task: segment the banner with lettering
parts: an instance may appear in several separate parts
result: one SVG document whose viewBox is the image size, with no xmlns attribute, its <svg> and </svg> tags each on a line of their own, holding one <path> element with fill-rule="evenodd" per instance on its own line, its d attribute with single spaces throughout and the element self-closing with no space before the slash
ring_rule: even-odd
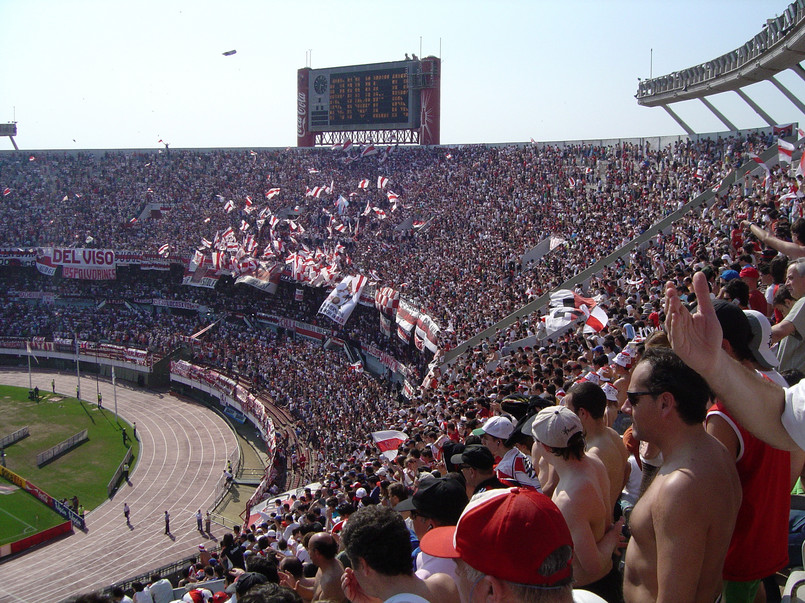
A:
<svg viewBox="0 0 805 603">
<path fill-rule="evenodd" d="M 88 280 L 112 280 L 116 279 L 115 258 L 115 251 L 106 249 L 72 248 L 53 247 L 41 249 L 37 257 L 37 267 L 42 273 L 44 267 L 53 267 L 62 266 L 62 275 L 66 278 Z"/>
</svg>

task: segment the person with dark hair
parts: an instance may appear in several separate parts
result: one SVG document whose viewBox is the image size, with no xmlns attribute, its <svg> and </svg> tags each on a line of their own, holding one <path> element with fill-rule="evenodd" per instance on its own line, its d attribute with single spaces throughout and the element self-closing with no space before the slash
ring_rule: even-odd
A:
<svg viewBox="0 0 805 603">
<path fill-rule="evenodd" d="M 292 590 L 286 587 L 271 583 L 264 583 L 252 587 L 243 595 L 238 597 L 238 603 L 303 603 L 304 599 Z"/>
<path fill-rule="evenodd" d="M 119 586 L 112 587 L 111 596 L 112 600 L 116 603 L 133 603 L 132 599 L 126 595 L 123 588 Z"/>
<path fill-rule="evenodd" d="M 481 443 L 489 449 L 495 457 L 499 457 L 495 470 L 497 477 L 514 485 L 533 488 L 542 492 L 542 488 L 537 474 L 530 458 L 515 447 L 513 443 L 509 444 L 509 439 L 514 432 L 515 426 L 509 418 L 499 415 L 490 418 L 479 428 L 472 433 L 481 437 Z"/>
<path fill-rule="evenodd" d="M 563 406 L 545 408 L 536 415 L 532 425 L 532 432 L 536 442 L 534 446 L 555 470 L 558 480 L 552 499 L 564 517 L 572 535 L 575 551 L 572 565 L 576 585 L 592 592 L 609 601 L 621 601 L 621 582 L 618 569 L 613 562 L 613 556 L 621 542 L 622 519 L 612 525 L 613 512 L 609 495 L 609 480 L 605 466 L 599 459 L 585 453 L 585 442 L 581 420 L 572 410 Z"/>
<path fill-rule="evenodd" d="M 718 295 L 719 299 L 730 301 L 739 305 L 741 309 L 748 309 L 749 305 L 749 287 L 744 281 L 738 278 L 734 278 L 725 284 L 721 289 Z"/>
<path fill-rule="evenodd" d="M 604 465 L 608 474 L 610 508 L 614 511 L 618 505 L 618 499 L 628 479 L 629 469 L 628 453 L 621 438 L 615 430 L 606 425 L 605 413 L 607 405 L 607 397 L 602 388 L 594 382 L 586 381 L 574 384 L 568 391 L 563 403 L 578 416 L 581 422 L 586 443 L 586 452 L 600 460 Z"/>
<path fill-rule="evenodd" d="M 704 379 L 667 348 L 649 348 L 634 369 L 624 410 L 632 416 L 634 436 L 659 446 L 664 459 L 662 468 L 634 508 L 630 517 L 631 540 L 627 549 L 624 579 L 624 594 L 627 600 L 654 600 L 699 601 L 715 600 L 721 590 L 721 574 L 741 500 L 741 491 L 735 461 L 721 444 L 705 431 L 703 424 L 711 391 Z M 696 293 L 705 293 L 700 286 Z"/>
<path fill-rule="evenodd" d="M 270 583 L 279 583 L 280 581 L 277 564 L 273 557 L 264 557 L 257 555 L 249 555 L 245 562 L 247 572 L 258 573 L 264 575 Z"/>
<path fill-rule="evenodd" d="M 353 567 L 346 569 L 341 583 L 346 597 L 352 601 L 361 600 L 368 596 L 379 598 L 384 601 L 394 600 L 407 603 L 426 603 L 430 601 L 459 602 L 455 584 L 446 575 L 444 581 L 427 583 L 414 574 L 411 562 L 411 548 L 409 532 L 400 514 L 389 508 L 377 505 L 372 505 L 360 509 L 351 516 L 342 533 L 342 543 Z"/>
</svg>

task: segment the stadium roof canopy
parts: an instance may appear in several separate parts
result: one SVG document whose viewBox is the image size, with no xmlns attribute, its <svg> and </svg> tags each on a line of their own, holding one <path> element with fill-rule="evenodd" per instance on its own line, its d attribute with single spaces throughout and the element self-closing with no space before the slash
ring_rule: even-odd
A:
<svg viewBox="0 0 805 603">
<path fill-rule="evenodd" d="M 661 106 L 689 135 L 696 134 L 669 106 L 674 103 L 698 98 L 723 123 L 732 131 L 739 130 L 705 97 L 727 91 L 734 91 L 770 126 L 776 125 L 772 118 L 744 92 L 742 88 L 761 81 L 769 81 L 805 114 L 805 104 L 779 82 L 775 75 L 790 68 L 805 81 L 805 70 L 800 64 L 805 54 L 805 0 L 795 0 L 780 16 L 768 20 L 763 30 L 737 49 L 709 61 L 659 77 L 643 80 L 639 83 L 636 97 L 640 105 L 651 107 Z"/>
</svg>

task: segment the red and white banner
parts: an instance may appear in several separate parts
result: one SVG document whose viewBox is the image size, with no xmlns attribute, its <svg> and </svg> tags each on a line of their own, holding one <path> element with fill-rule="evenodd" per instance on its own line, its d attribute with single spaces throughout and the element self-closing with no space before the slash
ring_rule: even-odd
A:
<svg viewBox="0 0 805 603">
<path fill-rule="evenodd" d="M 58 268 L 52 263 L 52 257 L 47 255 L 37 255 L 36 260 L 36 266 L 37 270 L 41 273 L 49 276 L 53 276 Z"/>
<path fill-rule="evenodd" d="M 116 278 L 115 259 L 115 251 L 107 249 L 72 248 L 54 247 L 41 249 L 37 261 L 44 266 L 63 266 L 62 274 L 66 278 L 89 280 L 112 280 Z"/>
<path fill-rule="evenodd" d="M 415 335 L 421 340 L 423 345 L 429 350 L 435 354 L 438 350 L 438 334 L 440 330 L 438 326 L 432 318 L 423 313 L 417 320 Z M 422 350 L 417 343 L 418 349 Z"/>
<path fill-rule="evenodd" d="M 383 334 L 386 338 L 391 338 L 391 328 L 392 322 L 390 318 L 381 312 L 379 315 L 380 325 L 380 329 Z"/>
<path fill-rule="evenodd" d="M 395 320 L 398 326 L 398 334 L 404 341 L 409 342 L 411 334 L 416 326 L 420 313 L 415 307 L 403 299 L 400 299 Z M 407 336 L 400 335 L 400 330 L 404 331 Z"/>
</svg>

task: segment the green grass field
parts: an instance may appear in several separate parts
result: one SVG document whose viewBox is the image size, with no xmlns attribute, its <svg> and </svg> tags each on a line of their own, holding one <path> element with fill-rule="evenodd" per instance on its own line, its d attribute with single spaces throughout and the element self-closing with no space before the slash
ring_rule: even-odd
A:
<svg viewBox="0 0 805 603">
<path fill-rule="evenodd" d="M 36 498 L 0 477 L 0 545 L 11 543 L 62 523 L 66 520 Z"/>
<path fill-rule="evenodd" d="M 139 442 L 131 441 L 132 427 L 121 419 L 118 425 L 114 413 L 106 409 L 99 410 L 96 405 L 69 397 L 41 392 L 40 402 L 29 401 L 27 389 L 0 385 L 0 438 L 28 425 L 30 435 L 6 448 L 6 467 L 32 482 L 56 499 L 78 497 L 85 509 L 90 510 L 107 500 L 107 485 L 124 456 L 127 446 L 123 446 L 122 427 L 126 428 L 133 451 L 135 464 L 139 451 Z M 88 440 L 41 467 L 36 465 L 36 455 L 78 433 L 84 428 L 88 428 Z M 0 540 L 5 533 L 6 521 L 0 521 Z M 0 496 L 0 508 L 5 508 L 7 501 L 5 496 Z M 23 491 L 30 501 L 35 499 Z"/>
</svg>

